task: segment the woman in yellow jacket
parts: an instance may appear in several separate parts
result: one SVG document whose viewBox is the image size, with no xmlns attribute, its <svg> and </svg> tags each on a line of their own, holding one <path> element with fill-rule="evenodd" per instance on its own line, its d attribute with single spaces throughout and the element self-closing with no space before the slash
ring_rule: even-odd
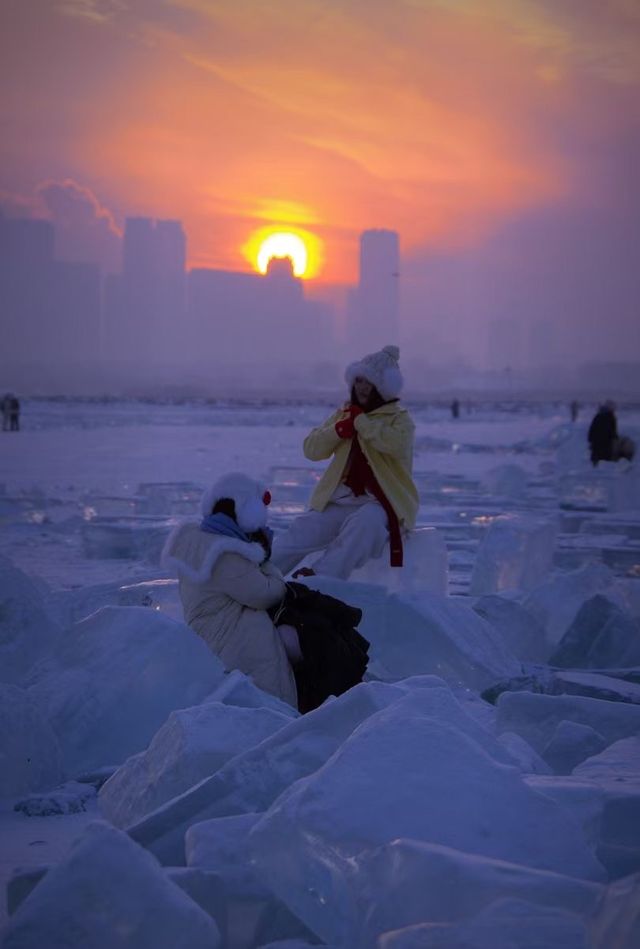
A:
<svg viewBox="0 0 640 949">
<path fill-rule="evenodd" d="M 350 392 L 350 401 L 310 432 L 304 442 L 304 453 L 309 460 L 318 461 L 334 457 L 312 495 L 309 512 L 302 515 L 274 543 L 272 560 L 286 574 L 311 552 L 323 551 L 313 568 L 301 568 L 300 575 L 319 573 L 345 579 L 372 557 L 379 557 L 389 538 L 391 566 L 402 567 L 402 532 L 414 527 L 419 501 L 412 475 L 414 425 L 409 414 L 397 401 L 404 383 L 398 366 L 399 349 L 392 345 L 347 366 L 345 376 Z"/>
</svg>

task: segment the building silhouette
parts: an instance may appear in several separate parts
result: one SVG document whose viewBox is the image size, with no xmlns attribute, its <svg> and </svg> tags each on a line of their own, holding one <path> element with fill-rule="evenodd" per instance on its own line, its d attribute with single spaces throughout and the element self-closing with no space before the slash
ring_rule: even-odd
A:
<svg viewBox="0 0 640 949">
<path fill-rule="evenodd" d="M 126 218 L 123 241 L 122 270 L 120 275 L 109 275 L 105 283 L 105 356 L 112 361 L 126 364 L 143 360 L 147 363 L 157 365 L 171 362 L 181 341 L 179 336 L 186 309 L 185 284 L 186 239 L 180 221 L 154 219 L 143 217 Z"/>
<path fill-rule="evenodd" d="M 329 352 L 332 344 L 332 330 L 329 309 L 305 299 L 302 281 L 294 276 L 290 258 L 271 258 L 265 275 L 204 268 L 192 269 L 188 276 L 188 307 L 186 324 L 189 329 L 191 350 L 195 361 L 231 362 L 253 365 L 290 360 L 310 362 Z"/>
<path fill-rule="evenodd" d="M 373 229 L 362 232 L 360 239 L 359 278 L 358 286 L 351 295 L 349 305 L 349 327 L 348 338 L 351 347 L 361 348 L 365 344 L 371 351 L 390 343 L 397 343 L 399 333 L 398 318 L 399 296 L 399 238 L 397 232 L 383 229 Z"/>
<path fill-rule="evenodd" d="M 206 268 L 186 269 L 186 240 L 181 222 L 132 216 L 126 220 L 122 242 L 122 271 L 102 277 L 97 263 L 56 260 L 54 225 L 44 220 L 8 219 L 0 215 L 0 309 L 3 333 L 0 366 L 18 367 L 10 376 L 16 380 L 25 368 L 22 379 L 49 380 L 62 392 L 72 379 L 65 367 L 78 368 L 77 377 L 92 383 L 176 383 L 176 369 L 184 374 L 198 368 L 198 379 L 214 382 L 234 374 L 234 366 L 255 367 L 261 379 L 266 374 L 279 383 L 308 382 L 308 367 L 335 359 L 333 309 L 327 304 L 306 299 L 303 282 L 294 276 L 290 258 L 271 258 L 265 275 Z"/>
<path fill-rule="evenodd" d="M 2 362 L 22 366 L 49 363 L 61 367 L 94 362 L 98 359 L 100 342 L 100 271 L 96 264 L 85 262 L 72 263 L 54 259 L 55 234 L 53 226 L 48 220 L 12 219 L 0 215 L 0 310 L 2 317 Z"/>
</svg>

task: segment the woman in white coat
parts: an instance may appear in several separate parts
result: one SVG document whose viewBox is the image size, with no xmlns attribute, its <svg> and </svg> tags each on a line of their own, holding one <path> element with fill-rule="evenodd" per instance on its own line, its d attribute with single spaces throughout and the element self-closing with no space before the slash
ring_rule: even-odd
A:
<svg viewBox="0 0 640 949">
<path fill-rule="evenodd" d="M 296 631 L 290 627 L 275 627 L 267 611 L 281 603 L 287 587 L 281 573 L 268 559 L 267 506 L 271 498 L 262 485 L 242 473 L 232 473 L 220 478 L 202 498 L 202 520 L 184 523 L 174 530 L 165 545 L 162 562 L 176 573 L 186 623 L 200 635 L 228 670 L 239 669 L 252 678 L 257 686 L 296 707 L 297 703 L 296 687 L 291 662 L 300 657 Z"/>
</svg>

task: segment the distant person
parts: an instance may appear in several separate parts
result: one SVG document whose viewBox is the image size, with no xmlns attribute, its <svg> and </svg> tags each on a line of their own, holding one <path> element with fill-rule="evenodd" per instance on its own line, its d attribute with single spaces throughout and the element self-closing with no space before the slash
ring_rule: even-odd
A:
<svg viewBox="0 0 640 949">
<path fill-rule="evenodd" d="M 17 397 L 14 395 L 10 397 L 9 406 L 9 415 L 10 431 L 20 431 L 20 403 Z"/>
<path fill-rule="evenodd" d="M 2 423 L 3 431 L 10 431 L 10 426 L 11 414 L 10 410 L 11 400 L 12 398 L 11 393 L 6 393 L 2 398 L 0 402 L 1 412 L 2 410 Z"/>
<path fill-rule="evenodd" d="M 322 552 L 312 569 L 305 566 L 296 571 L 293 576 L 308 576 L 317 573 L 345 579 L 357 568 L 381 554 L 389 538 L 391 567 L 401 567 L 403 562 L 402 531 L 414 527 L 419 503 L 418 493 L 412 478 L 414 424 L 408 412 L 398 403 L 404 382 L 398 365 L 399 351 L 396 346 L 387 346 L 346 367 L 345 377 L 350 399 L 305 438 L 303 451 L 312 462 L 333 458 L 313 493 L 310 503 L 311 510 L 297 518 L 285 533 L 275 539 L 273 560 L 286 574 L 311 553 Z"/>
<path fill-rule="evenodd" d="M 451 413 L 453 419 L 458 419 L 460 412 L 460 402 L 456 397 L 451 404 Z"/>
<path fill-rule="evenodd" d="M 579 404 L 577 400 L 573 400 L 570 404 L 570 414 L 572 423 L 576 421 L 578 417 L 579 413 L 579 408 L 580 408 Z"/>
<path fill-rule="evenodd" d="M 615 456 L 618 437 L 617 421 L 615 413 L 616 406 L 614 402 L 607 400 L 598 410 L 591 422 L 588 432 L 588 439 L 590 447 L 591 461 L 594 467 L 601 461 L 612 461 L 617 460 Z"/>
</svg>

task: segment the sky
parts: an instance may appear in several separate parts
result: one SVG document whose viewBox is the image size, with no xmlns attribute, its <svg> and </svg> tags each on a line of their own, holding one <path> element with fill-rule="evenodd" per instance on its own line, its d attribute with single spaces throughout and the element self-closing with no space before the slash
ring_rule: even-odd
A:
<svg viewBox="0 0 640 949">
<path fill-rule="evenodd" d="M 119 237 L 128 214 L 181 219 L 188 235 L 189 265 L 246 269 L 243 248 L 257 228 L 285 224 L 310 231 L 323 246 L 316 286 L 352 283 L 357 279 L 358 234 L 367 227 L 395 228 L 401 237 L 403 315 L 406 338 L 429 344 L 440 357 L 468 359 L 492 341 L 489 324 L 523 324 L 519 346 L 544 348 L 550 324 L 556 359 L 571 358 L 577 348 L 585 358 L 640 358 L 640 2 L 634 0 L 32 0 L 3 0 L 0 8 L 0 206 L 8 213 L 50 217 L 56 224 L 59 254 L 69 259 L 97 258 L 106 270 L 119 268 Z"/>
</svg>

